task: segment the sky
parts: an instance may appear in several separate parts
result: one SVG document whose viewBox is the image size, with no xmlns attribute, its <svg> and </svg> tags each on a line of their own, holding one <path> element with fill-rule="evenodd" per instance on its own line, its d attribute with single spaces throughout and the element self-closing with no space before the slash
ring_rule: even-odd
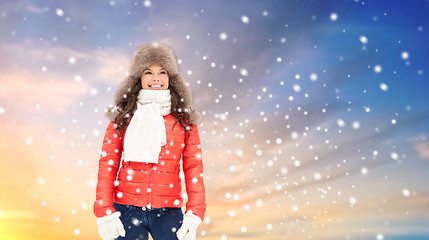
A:
<svg viewBox="0 0 429 240">
<path fill-rule="evenodd" d="M 0 237 L 5 240 L 24 239 L 99 239 L 96 220 L 92 211 L 101 146 L 108 121 L 104 115 L 105 108 L 112 103 L 115 91 L 127 74 L 133 52 L 137 46 L 154 41 L 164 42 L 173 48 L 179 60 L 179 69 L 193 92 L 193 107 L 204 115 L 199 128 L 202 147 L 207 201 L 206 219 L 197 229 L 197 239 L 218 240 L 250 239 L 381 240 L 429 240 L 429 188 L 424 182 L 429 182 L 429 115 L 428 100 L 429 32 L 429 0 L 369 1 L 356 0 L 214 1 L 183 0 L 171 1 L 55 1 L 1 0 L 0 5 L 0 137 Z"/>
</svg>

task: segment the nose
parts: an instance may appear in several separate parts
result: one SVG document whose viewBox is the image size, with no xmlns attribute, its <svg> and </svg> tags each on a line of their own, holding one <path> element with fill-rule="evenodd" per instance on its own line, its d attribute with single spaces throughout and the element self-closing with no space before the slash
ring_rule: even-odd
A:
<svg viewBox="0 0 429 240">
<path fill-rule="evenodd" d="M 160 75 L 158 74 L 154 74 L 154 79 L 155 81 L 159 81 L 160 79 Z"/>
</svg>

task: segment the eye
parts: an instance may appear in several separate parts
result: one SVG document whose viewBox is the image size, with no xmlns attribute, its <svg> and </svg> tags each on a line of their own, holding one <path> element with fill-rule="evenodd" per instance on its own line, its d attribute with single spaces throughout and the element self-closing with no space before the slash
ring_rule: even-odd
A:
<svg viewBox="0 0 429 240">
<path fill-rule="evenodd" d="M 147 75 L 152 74 L 152 73 L 148 71 L 143 74 Z"/>
<path fill-rule="evenodd" d="M 161 74 L 167 74 L 167 72 L 166 71 L 162 71 Z"/>
</svg>

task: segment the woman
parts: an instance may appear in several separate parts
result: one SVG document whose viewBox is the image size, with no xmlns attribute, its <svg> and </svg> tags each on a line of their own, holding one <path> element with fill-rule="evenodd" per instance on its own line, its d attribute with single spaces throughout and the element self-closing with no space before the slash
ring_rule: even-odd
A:
<svg viewBox="0 0 429 240">
<path fill-rule="evenodd" d="M 159 43 L 150 43 L 138 47 L 135 52 L 131 64 L 128 77 L 123 81 L 115 95 L 115 107 L 109 107 L 106 115 L 110 120 L 104 138 L 99 165 L 98 178 L 94 208 L 101 239 L 148 239 L 148 233 L 156 240 L 169 240 L 173 239 L 186 240 L 195 239 L 197 226 L 203 221 L 206 208 L 203 174 L 202 154 L 197 124 L 201 121 L 201 114 L 190 107 L 192 100 L 191 92 L 183 78 L 179 73 L 176 56 L 167 45 Z M 181 158 L 183 164 L 183 168 L 188 200 L 185 214 L 182 213 L 181 207 L 183 202 L 180 172 Z"/>
</svg>

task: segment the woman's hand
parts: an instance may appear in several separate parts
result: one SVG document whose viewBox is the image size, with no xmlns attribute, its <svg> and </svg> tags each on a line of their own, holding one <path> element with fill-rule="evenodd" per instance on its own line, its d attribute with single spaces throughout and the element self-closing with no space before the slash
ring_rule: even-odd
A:
<svg viewBox="0 0 429 240">
<path fill-rule="evenodd" d="M 97 218 L 97 222 L 98 226 L 99 234 L 103 240 L 110 240 L 116 238 L 120 235 L 120 236 L 125 237 L 125 230 L 123 225 L 119 217 L 121 213 L 117 211 L 115 213 L 101 217 Z"/>
<path fill-rule="evenodd" d="M 199 217 L 191 213 L 186 213 L 184 216 L 182 225 L 176 234 L 179 240 L 195 240 L 196 234 L 196 230 L 198 226 L 202 221 Z"/>
</svg>

